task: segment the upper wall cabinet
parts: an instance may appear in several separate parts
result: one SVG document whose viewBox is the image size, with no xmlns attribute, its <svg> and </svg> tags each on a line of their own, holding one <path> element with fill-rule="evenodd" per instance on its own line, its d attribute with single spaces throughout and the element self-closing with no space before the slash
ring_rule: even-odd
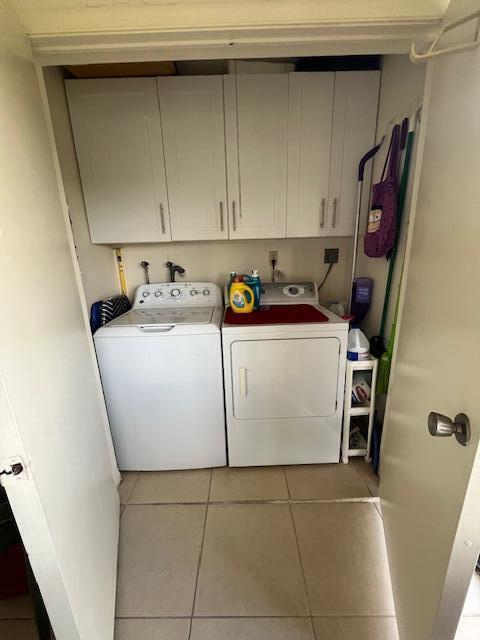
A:
<svg viewBox="0 0 480 640">
<path fill-rule="evenodd" d="M 163 134 L 172 234 L 172 240 L 196 240 L 228 238 L 228 225 L 226 183 L 223 83 L 222 76 L 185 76 L 157 78 Z"/>
<path fill-rule="evenodd" d="M 171 239 L 164 163 L 162 137 L 155 77 L 128 79 L 66 80 L 66 88 L 92 243 L 163 242 Z"/>
<path fill-rule="evenodd" d="M 362 156 L 374 145 L 380 75 L 378 71 L 253 74 L 65 81 L 92 242 L 114 244 L 184 240 L 241 239 L 354 235 L 358 165 Z"/>
<path fill-rule="evenodd" d="M 354 234 L 357 200 L 358 166 L 361 159 L 374 144 L 375 138 L 380 78 L 380 71 L 335 72 L 335 84 L 329 191 L 327 236 L 349 236 Z M 363 179 L 368 186 L 372 163 L 369 163 Z"/>
<path fill-rule="evenodd" d="M 328 73 L 291 73 L 289 93 L 288 182 L 287 237 L 338 236 L 351 236 L 354 232 L 356 208 L 358 165 L 361 158 L 374 144 L 377 112 L 380 72 L 376 71 Z M 369 173 L 364 177 L 368 184 Z"/>
<path fill-rule="evenodd" d="M 288 166 L 287 237 L 306 237 L 325 236 L 327 232 L 327 214 L 329 194 L 330 159 L 332 127 L 332 118 L 334 99 L 334 73 L 321 72 L 317 73 L 290 73 L 289 78 Z"/>
<path fill-rule="evenodd" d="M 287 133 L 288 95 L 288 74 L 240 74 L 224 77 L 227 163 L 230 221 L 230 238 L 277 238 L 286 236 Z"/>
</svg>

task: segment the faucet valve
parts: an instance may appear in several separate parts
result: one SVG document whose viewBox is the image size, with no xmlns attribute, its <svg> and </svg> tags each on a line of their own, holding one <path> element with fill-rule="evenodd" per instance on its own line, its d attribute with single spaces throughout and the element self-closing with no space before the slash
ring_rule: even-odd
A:
<svg viewBox="0 0 480 640">
<path fill-rule="evenodd" d="M 184 268 L 169 261 L 169 262 L 165 263 L 165 265 L 169 270 L 170 282 L 175 282 L 175 274 L 178 273 L 182 276 L 185 272 Z"/>
</svg>

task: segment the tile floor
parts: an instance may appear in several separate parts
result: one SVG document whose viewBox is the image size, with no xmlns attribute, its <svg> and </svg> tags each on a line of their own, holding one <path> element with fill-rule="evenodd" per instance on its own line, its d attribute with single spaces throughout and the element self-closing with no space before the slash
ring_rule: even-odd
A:
<svg viewBox="0 0 480 640">
<path fill-rule="evenodd" d="M 204 470 L 183 472 L 145 473 L 124 473 L 120 489 L 122 508 L 116 629 L 115 640 L 265 640 L 398 640 L 378 500 L 378 479 L 362 461 L 357 459 L 348 465 Z M 0 639 L 37 640 L 29 597 L 0 602 Z M 480 636 L 480 577 L 474 575 L 456 640 L 478 640 Z"/>
<path fill-rule="evenodd" d="M 120 488 L 122 510 L 116 632 L 116 640 L 248 640 L 398 640 L 384 541 L 378 493 L 378 479 L 361 459 L 353 459 L 349 465 L 330 465 L 209 470 L 155 473 L 125 473 Z M 480 639 L 480 578 L 474 575 L 456 640 Z"/>
<path fill-rule="evenodd" d="M 33 619 L 33 606 L 30 596 L 22 596 L 22 597 L 5 600 L 0 600 L 0 638 L 7 640 L 36 640 L 37 637 L 35 625 Z"/>
<path fill-rule="evenodd" d="M 123 508 L 121 524 L 116 640 L 131 640 L 140 637 L 150 640 L 242 640 L 253 638 L 284 640 L 344 639 L 397 640 L 396 625 L 384 545 L 382 522 L 375 505 L 378 494 L 378 480 L 364 463 L 356 461 L 349 465 L 332 465 L 231 469 L 153 473 L 125 473 L 120 489 Z"/>
</svg>

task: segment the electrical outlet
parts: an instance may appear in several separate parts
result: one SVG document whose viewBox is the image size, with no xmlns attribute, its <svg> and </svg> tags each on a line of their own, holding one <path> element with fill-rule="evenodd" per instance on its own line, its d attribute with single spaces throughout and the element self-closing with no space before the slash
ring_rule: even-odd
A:
<svg viewBox="0 0 480 640">
<path fill-rule="evenodd" d="M 277 263 L 278 263 L 278 251 L 269 251 L 268 255 L 269 259 L 269 263 L 271 266 L 273 260 L 274 261 Z"/>
<path fill-rule="evenodd" d="M 327 264 L 333 264 L 338 262 L 339 258 L 339 249 L 337 248 L 326 248 L 324 251 L 324 263 Z"/>
</svg>

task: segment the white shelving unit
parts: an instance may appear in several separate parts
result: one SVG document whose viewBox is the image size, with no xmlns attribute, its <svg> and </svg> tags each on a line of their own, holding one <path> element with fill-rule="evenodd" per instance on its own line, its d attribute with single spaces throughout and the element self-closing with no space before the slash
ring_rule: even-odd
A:
<svg viewBox="0 0 480 640">
<path fill-rule="evenodd" d="M 347 360 L 346 371 L 346 378 L 344 404 L 342 446 L 342 462 L 346 464 L 349 460 L 349 457 L 358 456 L 364 456 L 367 463 L 371 461 L 371 457 L 370 453 L 372 436 L 374 414 L 375 408 L 375 394 L 377 375 L 378 360 L 371 355 L 368 360 L 356 361 Z M 352 396 L 353 378 L 356 371 L 371 371 L 371 396 L 369 402 L 352 406 Z M 368 428 L 366 448 L 358 449 L 350 449 L 349 443 L 350 439 L 351 423 L 351 418 L 356 416 L 368 416 Z"/>
</svg>

